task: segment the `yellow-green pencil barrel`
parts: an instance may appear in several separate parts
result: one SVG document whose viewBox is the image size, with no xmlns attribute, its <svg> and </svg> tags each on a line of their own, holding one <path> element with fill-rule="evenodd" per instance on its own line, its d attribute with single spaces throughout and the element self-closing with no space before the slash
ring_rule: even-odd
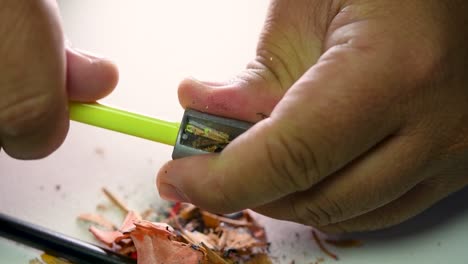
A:
<svg viewBox="0 0 468 264">
<path fill-rule="evenodd" d="M 169 122 L 134 113 L 129 112 L 96 103 L 85 103 L 69 102 L 70 119 L 79 122 L 107 129 L 142 138 L 174 146 L 175 144 L 180 124 L 176 122 Z"/>
</svg>

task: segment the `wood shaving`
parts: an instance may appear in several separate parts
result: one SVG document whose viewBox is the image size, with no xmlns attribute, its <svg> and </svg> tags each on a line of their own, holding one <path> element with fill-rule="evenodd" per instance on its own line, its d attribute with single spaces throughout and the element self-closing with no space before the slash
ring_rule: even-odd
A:
<svg viewBox="0 0 468 264">
<path fill-rule="evenodd" d="M 355 240 L 351 239 L 347 240 L 339 240 L 325 239 L 324 241 L 328 244 L 332 245 L 339 248 L 350 248 L 359 247 L 363 246 L 363 242 L 359 240 Z"/>
<path fill-rule="evenodd" d="M 125 213 L 127 214 L 131 211 L 126 204 L 106 188 L 104 188 L 106 187 L 102 188 L 103 193 L 120 209 Z"/>
<path fill-rule="evenodd" d="M 78 219 L 84 221 L 89 222 L 93 224 L 98 225 L 105 228 L 109 230 L 115 229 L 116 227 L 113 223 L 102 216 L 97 214 L 96 214 L 85 213 L 78 216 Z"/>
<path fill-rule="evenodd" d="M 226 223 L 230 225 L 242 227 L 240 226 L 250 226 L 253 224 L 245 220 L 238 220 L 232 219 L 214 214 L 204 211 L 202 213 L 203 219 L 206 225 L 211 228 L 215 228 L 219 226 L 222 223 Z"/>
<path fill-rule="evenodd" d="M 316 232 L 313 229 L 312 231 L 312 235 L 314 240 L 322 252 L 330 257 L 335 260 L 337 260 L 339 259 L 337 255 L 328 250 L 323 244 L 321 240 L 318 236 Z"/>
<path fill-rule="evenodd" d="M 107 189 L 103 189 L 109 199 L 124 211 L 128 211 L 127 216 L 119 228 L 114 227 L 110 230 L 102 230 L 95 226 L 90 226 L 90 231 L 97 240 L 116 252 L 137 259 L 139 264 L 179 263 L 196 264 L 231 264 L 235 263 L 254 264 L 268 264 L 272 262 L 267 255 L 269 246 L 266 240 L 264 229 L 256 223 L 247 211 L 238 214 L 234 217 L 213 214 L 189 204 L 182 204 L 178 203 L 169 208 L 166 218 L 161 222 L 154 222 L 143 220 L 140 214 L 132 211 L 119 199 Z M 155 210 L 148 210 L 142 215 L 146 217 L 155 212 Z M 98 226 L 103 226 L 101 222 Z"/>
</svg>

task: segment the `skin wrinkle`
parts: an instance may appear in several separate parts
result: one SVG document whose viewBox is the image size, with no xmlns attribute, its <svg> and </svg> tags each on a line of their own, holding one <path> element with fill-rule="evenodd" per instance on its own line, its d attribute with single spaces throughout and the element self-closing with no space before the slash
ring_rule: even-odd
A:
<svg viewBox="0 0 468 264">
<path fill-rule="evenodd" d="M 296 168 L 296 170 L 289 168 L 287 168 L 288 174 L 288 178 L 293 184 L 293 191 L 302 191 L 308 189 L 316 183 L 320 181 L 324 174 L 320 171 L 320 167 L 316 157 L 318 156 L 305 141 L 301 136 L 291 132 L 286 139 L 280 131 L 278 138 L 278 141 L 282 144 L 289 154 L 288 155 L 293 163 L 288 166 L 289 167 Z M 322 159 L 326 159 L 326 155 L 322 155 Z"/>
<path fill-rule="evenodd" d="M 391 115 L 393 119 L 395 106 L 399 103 L 400 98 L 397 93 L 390 92 L 383 95 L 372 86 L 364 90 L 360 83 L 355 87 L 349 87 L 355 89 L 360 89 L 361 94 L 367 94 L 367 98 L 361 99 L 363 95 L 355 93 L 345 95 L 353 98 L 345 98 L 343 94 L 337 94 L 336 98 L 334 99 L 333 104 L 340 104 L 347 103 L 350 99 L 357 98 L 356 100 L 360 100 L 366 102 L 365 104 L 356 105 L 356 109 L 363 113 L 379 111 L 380 114 L 374 114 L 377 115 L 389 116 L 385 113 L 392 112 Z M 367 56 L 367 51 L 357 50 L 352 47 L 335 47 L 333 54 L 327 53 L 331 56 L 322 57 L 321 62 L 314 67 L 320 67 L 324 68 L 337 63 L 345 63 L 353 59 L 342 55 L 343 54 L 349 52 L 359 52 Z M 391 82 L 387 85 L 390 87 L 394 87 L 398 86 L 398 83 L 392 84 Z M 397 129 L 400 125 L 392 125 Z M 386 78 L 385 75 L 391 75 L 386 73 L 382 79 Z M 373 122 L 381 122 L 380 120 L 376 120 Z M 351 49 L 353 51 L 347 51 L 347 49 Z M 358 75 L 363 73 L 357 72 Z M 399 121 L 394 123 L 399 124 Z M 363 86 L 365 87 L 365 82 Z M 388 104 L 384 103 L 388 102 Z"/>
<path fill-rule="evenodd" d="M 298 142 L 298 145 L 303 149 L 305 154 L 300 155 L 300 158 L 304 168 L 306 180 L 305 179 L 306 184 L 304 185 L 309 187 L 312 186 L 306 183 L 316 183 L 316 182 L 320 181 L 321 176 L 320 178 L 321 172 L 317 169 L 319 168 L 316 156 L 313 151 L 312 149 L 302 137 L 293 137 L 296 142 Z"/>
<path fill-rule="evenodd" d="M 284 63 L 282 60 L 278 59 L 279 56 L 274 54 L 271 50 L 267 53 L 270 55 L 263 55 L 261 54 L 265 52 L 260 51 L 256 53 L 258 54 L 255 60 L 268 72 L 272 75 L 273 75 L 282 88 L 282 90 L 286 91 L 289 87 L 287 84 L 291 82 L 292 78 L 292 77 L 288 71 L 288 70 L 284 68 Z M 272 57 L 275 62 L 278 61 L 280 62 L 280 68 L 286 72 L 289 77 L 285 81 L 283 75 L 277 73 L 282 71 L 273 65 L 269 58 Z M 275 65 L 279 65 L 277 64 L 275 63 Z"/>
<path fill-rule="evenodd" d="M 393 177 L 386 177 L 384 178 L 380 177 L 374 182 L 370 181 L 366 183 L 369 190 L 375 190 L 374 195 L 370 195 L 367 197 L 379 197 L 377 200 L 381 201 L 377 208 L 387 205 L 394 201 L 399 197 L 410 191 L 422 180 L 430 176 L 430 171 L 426 162 L 427 158 L 420 156 L 416 159 L 417 156 L 409 154 L 407 155 L 412 157 L 411 162 L 412 166 L 410 169 L 408 165 L 402 164 L 398 164 L 401 168 L 397 170 L 398 174 Z M 411 180 L 412 181 L 405 182 L 406 177 L 414 174 L 415 172 L 419 172 L 419 176 Z M 373 207 L 365 207 L 361 214 L 367 213 L 371 209 L 376 209 Z M 391 142 L 396 140 L 392 139 L 379 148 L 390 146 L 391 147 Z M 395 181 L 400 183 L 404 183 L 404 185 L 394 186 Z M 389 189 L 384 193 L 382 193 L 383 188 L 388 186 Z M 381 181 L 386 179 L 389 183 Z M 360 215 L 353 215 L 350 217 L 355 217 Z M 400 155 L 404 155 L 406 153 L 400 153 Z M 407 159 L 406 163 L 410 163 Z M 396 189 L 393 192 L 392 189 Z M 399 189 L 394 187 L 399 187 Z"/>
<path fill-rule="evenodd" d="M 315 4 L 320 5 L 324 3 L 328 4 L 324 11 L 322 8 L 317 8 L 322 11 L 317 13 L 321 14 L 313 16 L 314 17 L 312 26 L 309 26 L 310 28 L 319 29 L 315 32 L 318 39 L 318 43 L 320 43 L 317 56 L 316 62 L 325 51 L 324 49 L 325 45 L 323 45 L 327 36 L 328 29 L 334 19 L 339 13 L 340 7 L 338 6 L 342 5 L 341 1 L 336 1 L 330 0 L 332 1 L 320 1 L 310 2 L 311 8 L 312 9 L 316 8 Z M 307 43 L 311 40 L 305 39 L 302 35 L 298 35 L 302 43 Z M 320 15 L 325 14 L 325 18 Z"/>
<path fill-rule="evenodd" d="M 284 162 L 281 170 L 282 174 L 278 174 L 283 176 L 283 180 L 286 179 L 286 183 L 292 183 L 292 190 L 299 190 L 303 189 L 308 184 L 303 181 L 306 179 L 307 172 L 306 168 L 301 162 L 303 159 L 298 151 L 294 151 L 290 145 L 298 146 L 294 142 L 294 138 L 291 134 L 289 138 L 284 138 L 283 133 L 279 132 L 276 137 L 276 140 L 284 151 L 286 156 L 290 162 Z"/>
<path fill-rule="evenodd" d="M 0 36 L 14 36 L 16 32 L 21 31 L 26 28 L 27 23 L 27 19 L 25 19 L 24 13 L 30 13 L 27 7 L 30 1 L 21 1 L 22 4 L 20 8 L 13 8 L 11 4 L 12 1 L 2 1 L 0 4 L 0 15 L 7 14 L 10 16 L 15 15 L 10 19 L 11 23 L 0 23 Z M 0 50 L 0 52 L 4 50 L 9 51 L 13 50 L 18 43 L 17 43 L 15 38 L 6 38 L 2 40 L 1 45 L 3 46 Z M 12 52 L 1 53 L 3 60 L 8 59 Z"/>
<path fill-rule="evenodd" d="M 316 222 L 315 224 L 320 227 L 320 226 L 324 226 L 330 224 L 332 221 L 332 217 L 329 212 L 324 209 L 323 209 L 321 204 L 316 204 L 314 208 L 307 207 L 307 210 L 310 211 L 315 211 L 319 217 L 318 220 L 317 224 Z"/>
<path fill-rule="evenodd" d="M 284 31 L 283 27 L 277 25 L 275 19 L 271 16 L 276 12 L 273 10 L 282 8 L 282 6 L 273 4 L 270 9 L 270 14 L 266 20 L 264 30 L 260 38 L 259 45 L 257 50 L 258 60 L 275 75 L 285 90 L 288 89 L 291 84 L 305 72 L 307 66 L 309 67 L 314 63 L 315 63 L 319 56 L 318 51 L 316 56 L 299 56 L 298 49 L 291 40 L 291 36 L 298 36 L 299 40 L 299 43 L 308 43 L 304 41 L 301 41 L 302 37 L 298 30 L 299 30 L 300 26 L 290 25 L 289 29 L 293 33 Z M 316 24 L 317 19 L 322 19 L 322 12 L 315 11 L 321 15 L 312 16 L 308 16 L 305 18 L 297 18 L 302 23 L 304 19 L 307 21 L 315 21 L 311 24 Z M 296 63 L 291 63 L 287 64 L 280 58 L 284 57 L 277 53 L 285 52 L 287 58 L 291 60 L 291 53 Z M 312 8 L 317 8 L 317 5 L 321 6 L 321 1 L 308 1 L 306 5 L 312 5 Z M 286 10 L 283 12 L 290 13 L 294 11 L 290 4 L 285 4 Z M 279 74 L 283 71 L 280 69 L 283 69 L 288 77 L 284 82 L 281 76 L 285 77 L 284 74 Z M 315 58 L 309 62 L 304 62 L 302 58 Z M 275 62 L 280 59 L 280 67 L 275 67 Z M 275 32 L 274 38 L 270 37 L 270 32 Z M 310 25 L 305 28 L 311 29 L 316 28 Z M 283 46 L 291 50 L 286 51 L 281 47 Z M 291 69 L 288 65 L 296 67 L 298 69 Z M 290 23 L 296 23 L 298 20 L 294 20 Z M 329 10 L 326 10 L 325 14 L 329 14 Z M 320 43 L 320 37 L 318 37 L 318 43 Z M 278 52 L 272 51 L 276 49 Z M 314 49 L 306 49 L 311 51 Z M 261 54 L 265 52 L 265 56 Z M 273 61 L 269 60 L 273 57 Z M 275 49 L 271 47 L 276 47 Z"/>
<path fill-rule="evenodd" d="M 347 119 L 347 117 L 336 116 L 340 118 L 337 118 L 335 122 L 332 115 L 330 117 L 330 105 L 339 105 L 348 100 L 348 98 L 341 98 L 337 97 L 333 97 L 337 101 L 328 101 L 328 103 L 322 107 L 323 106 L 316 105 L 316 108 L 314 109 L 317 113 L 313 115 L 315 119 L 313 123 L 316 124 L 320 124 L 320 127 L 316 127 L 312 125 L 308 128 L 307 133 L 309 135 L 314 135 L 314 141 L 312 145 L 310 141 L 308 145 L 313 146 L 318 149 L 324 150 L 336 148 L 334 147 L 338 145 L 328 138 L 333 135 L 323 134 L 319 132 L 323 131 L 327 131 L 329 127 L 333 127 L 336 123 L 340 123 L 342 119 Z M 324 153 L 320 153 L 320 155 L 315 155 L 316 157 L 320 157 L 320 162 L 316 162 L 317 166 L 322 166 L 318 170 L 319 172 L 328 171 L 331 166 L 328 164 L 332 164 L 333 162 L 329 160 L 329 156 Z M 301 86 L 305 86 L 314 87 L 316 82 L 315 80 L 310 80 L 300 84 Z M 303 131 L 303 128 L 290 129 L 291 134 L 293 134 L 293 131 Z M 282 127 L 294 127 L 294 123 L 288 123 Z M 321 172 L 320 178 L 327 176 L 322 173 Z M 317 65 L 314 67 L 320 67 L 324 66 L 323 64 L 321 65 Z M 282 122 L 289 122 L 288 120 L 282 120 Z M 307 135 L 302 138 L 306 139 Z M 320 94 L 316 95 L 320 97 Z M 330 98 L 332 96 L 326 96 Z"/>
<path fill-rule="evenodd" d="M 32 97 L 37 96 L 38 91 L 35 90 L 31 91 L 22 91 L 20 88 L 28 85 L 28 80 L 24 79 L 24 75 L 17 74 L 13 74 L 13 76 L 9 76 L 8 80 L 4 79 L 0 79 L 0 86 L 6 86 L 14 87 L 11 89 L 17 91 L 17 93 L 12 94 L 8 97 L 3 97 L 0 101 L 0 113 L 3 112 L 12 107 L 18 102 L 25 100 Z"/>
<path fill-rule="evenodd" d="M 298 219 L 301 223 L 308 224 L 312 226 L 317 227 L 319 222 L 320 222 L 321 217 L 314 210 L 310 210 L 309 207 L 301 207 L 301 206 L 298 199 L 289 199 L 290 203 L 290 208 L 292 208 L 293 214 L 294 219 Z M 304 209 L 306 210 L 301 210 Z"/>
<path fill-rule="evenodd" d="M 326 204 L 327 204 L 329 209 L 328 208 L 329 213 L 328 214 L 330 217 L 330 223 L 334 223 L 336 218 L 341 219 L 344 215 L 343 211 L 339 203 L 338 204 L 334 198 L 330 199 L 323 195 L 319 195 L 321 196 L 321 201 L 327 201 L 323 203 Z"/>
<path fill-rule="evenodd" d="M 27 128 L 36 124 L 40 124 L 50 118 L 52 114 L 50 106 L 54 99 L 56 90 L 52 89 L 48 89 L 44 91 L 40 89 L 41 85 L 47 85 L 51 88 L 60 88 L 60 85 L 64 85 L 64 78 L 58 78 L 56 83 L 48 79 L 49 74 L 60 75 L 64 62 L 63 60 L 50 58 L 46 56 L 55 53 L 45 44 L 50 44 L 56 41 L 60 41 L 61 37 L 53 29 L 49 29 L 49 24 L 43 20 L 51 20 L 45 16 L 35 16 L 35 9 L 39 9 L 44 10 L 43 4 L 39 1 L 23 1 L 24 4 L 10 13 L 18 15 L 14 19 L 17 23 L 11 27 L 17 31 L 26 31 L 26 33 L 20 34 L 10 34 L 11 38 L 7 38 L 7 41 L 3 42 L 0 50 L 8 50 L 4 57 L 2 64 L 6 68 L 3 72 L 7 74 L 0 85 L 16 92 L 2 99 L 0 103 L 1 115 L 0 120 L 0 125 L 9 134 L 20 135 L 33 133 L 33 130 Z M 35 54 L 28 59 L 32 67 L 23 67 L 24 61 L 17 58 L 17 46 L 23 46 L 29 43 L 34 43 L 45 52 Z M 38 74 L 33 70 L 37 69 L 37 65 L 45 62 L 50 62 L 47 67 L 43 67 L 42 74 Z M 40 29 L 48 29 L 47 34 L 39 35 L 34 31 Z M 37 88 L 33 89 L 27 89 L 31 84 L 32 80 Z M 34 26 L 27 22 L 31 17 L 35 22 Z M 33 80 L 24 77 L 24 76 L 32 76 Z M 32 15 L 26 18 L 25 14 Z M 11 88 L 12 84 L 16 88 Z M 32 107 L 35 111 L 30 111 Z"/>
<path fill-rule="evenodd" d="M 321 43 L 320 39 L 322 36 L 314 31 L 315 27 L 309 23 L 305 23 L 308 24 L 307 29 L 312 30 L 313 34 L 317 39 L 313 41 L 305 41 L 303 37 L 306 34 L 303 34 L 299 31 L 300 25 L 295 25 L 291 26 L 289 30 L 291 31 L 289 35 L 294 36 L 298 39 L 297 44 L 292 41 L 292 37 L 288 37 L 285 31 L 284 38 L 287 42 L 289 47 L 291 47 L 292 54 L 295 58 L 295 62 L 293 65 L 297 66 L 296 74 L 290 74 L 294 77 L 293 82 L 296 80 L 314 64 L 315 64 L 320 56 L 319 52 L 321 48 Z M 300 56 L 301 50 L 306 52 L 305 56 Z M 310 17 L 307 17 L 306 21 L 315 20 Z M 312 16 L 315 17 L 319 20 L 319 16 Z M 311 44 L 310 46 L 306 44 Z"/>
<path fill-rule="evenodd" d="M 269 75 L 276 79 L 277 78 L 269 69 L 265 70 L 265 66 L 257 60 L 253 60 L 255 61 L 249 63 L 247 66 L 248 71 L 246 71 L 237 78 L 242 81 L 245 82 L 245 75 L 249 76 L 254 75 L 253 77 L 257 76 L 262 79 L 263 82 L 267 83 L 269 79 L 266 75 Z"/>
<path fill-rule="evenodd" d="M 265 22 L 265 25 L 263 29 L 263 33 L 261 34 L 259 43 L 257 47 L 257 54 L 255 59 L 257 63 L 258 63 L 264 68 L 271 74 L 273 75 L 277 83 L 279 83 L 283 90 L 287 90 L 288 86 L 285 86 L 283 79 L 280 75 L 277 68 L 273 68 L 274 65 L 271 66 L 270 55 L 274 55 L 276 60 L 278 60 L 277 55 L 271 49 L 272 46 L 277 47 L 277 43 L 271 43 L 270 45 L 266 45 L 266 41 L 271 37 L 268 32 L 272 31 L 271 28 L 273 27 L 270 16 L 268 16 Z M 285 63 L 280 61 L 283 68 Z M 261 54 L 266 53 L 265 56 Z"/>
<path fill-rule="evenodd" d="M 309 135 L 314 135 L 315 140 L 313 144 L 305 141 L 306 136 L 301 137 L 304 139 L 301 146 L 307 146 L 309 150 L 308 153 L 313 153 L 311 146 L 324 151 L 322 153 L 308 156 L 313 157 L 317 158 L 310 158 L 310 160 L 314 160 L 310 166 L 316 168 L 316 178 L 314 182 L 315 183 L 319 182 L 320 180 L 342 168 L 338 166 L 332 170 L 331 164 L 337 164 L 333 161 L 339 158 L 333 158 L 324 150 L 335 149 L 338 143 L 332 140 L 332 135 L 324 134 L 320 134 L 320 131 L 327 131 L 328 127 L 333 127 L 335 122 L 336 123 L 342 122 L 338 120 L 333 122 L 327 113 L 328 113 L 327 109 L 323 109 L 317 108 L 319 113 L 320 114 L 324 113 L 322 119 L 317 117 L 321 115 L 314 115 L 315 119 L 316 118 L 314 123 L 321 124 L 321 126 L 317 128 L 311 126 L 307 131 Z M 292 127 L 292 125 L 285 125 L 285 127 Z M 292 137 L 291 141 L 292 140 L 296 140 L 297 138 Z M 340 103 L 334 103 L 331 105 L 337 105 Z M 327 175 L 323 172 L 329 172 Z M 306 187 L 313 186 L 311 184 Z M 362 155 L 366 152 L 364 152 L 359 155 Z M 373 146 L 369 146 L 370 149 Z M 318 157 L 321 159 L 318 161 Z M 303 130 L 301 129 L 295 129 L 298 130 Z"/>
<path fill-rule="evenodd" d="M 414 216 L 423 209 L 420 204 L 422 196 L 423 197 L 433 196 L 434 192 L 429 188 L 424 188 L 424 185 L 418 183 L 418 185 L 398 199 L 366 215 L 361 216 L 336 224 L 332 224 L 333 227 L 341 230 L 341 232 L 360 231 L 367 230 L 371 231 L 380 228 L 384 228 L 392 226 Z M 418 207 L 418 211 L 410 213 L 403 217 L 403 211 L 408 211 L 408 204 Z M 375 222 L 369 222 L 367 217 L 371 217 L 379 220 L 379 223 Z M 353 226 L 358 224 L 360 221 L 362 224 L 360 228 L 356 230 Z M 347 225 L 346 223 L 352 223 Z"/>
<path fill-rule="evenodd" d="M 346 168 L 345 167 L 345 169 L 346 169 Z"/>
<path fill-rule="evenodd" d="M 293 45 L 290 39 L 286 33 L 281 33 L 281 37 L 279 41 L 278 38 L 271 40 L 267 37 L 262 41 L 257 50 L 257 60 L 273 73 L 277 78 L 279 82 L 283 88 L 283 90 L 287 90 L 298 77 L 305 71 L 303 68 L 295 66 L 301 61 L 297 54 Z M 295 57 L 294 60 L 296 63 L 292 64 L 296 69 L 291 69 L 291 64 L 286 62 L 283 58 L 291 59 L 291 55 Z M 292 50 L 286 50 L 286 48 L 290 49 Z M 281 74 L 282 72 L 287 74 Z M 276 63 L 279 62 L 279 65 Z M 282 43 L 285 42 L 286 44 Z"/>
<path fill-rule="evenodd" d="M 378 209 L 378 216 L 383 215 L 387 216 L 382 220 L 389 220 L 388 216 L 396 216 L 386 223 L 373 224 L 372 228 L 368 226 L 362 226 L 359 228 L 354 227 L 361 223 L 365 223 L 369 221 L 367 218 L 372 217 L 377 219 L 375 212 L 342 222 L 337 225 L 332 225 L 334 229 L 340 226 L 338 225 L 352 225 L 345 230 L 343 227 L 341 232 L 349 231 L 372 230 L 378 228 L 382 228 L 394 225 L 402 222 L 435 203 L 438 199 L 437 198 L 440 194 L 444 194 L 443 197 L 462 188 L 467 181 L 467 177 L 460 177 L 461 174 L 454 173 L 458 178 L 454 181 L 446 182 L 447 174 L 437 174 L 436 172 L 435 176 L 430 177 L 417 185 L 408 192 L 398 199 Z M 393 211 L 390 214 L 388 211 L 394 208 L 404 207 L 409 203 L 414 203 L 412 200 L 417 199 L 424 199 L 424 197 L 430 197 L 432 202 L 423 206 L 419 205 L 420 207 L 418 212 L 414 212 L 401 218 L 402 213 L 397 213 Z M 434 184 L 439 181 L 435 179 L 441 179 L 439 182 L 443 184 Z M 407 201 L 403 205 L 402 201 Z M 413 197 L 411 200 L 407 197 Z"/>
<path fill-rule="evenodd" d="M 266 146 L 265 148 L 269 162 L 271 165 L 272 170 L 273 168 L 273 173 L 279 175 L 284 175 L 280 173 L 282 172 L 284 168 L 278 166 L 279 161 L 278 163 L 277 157 L 281 157 L 283 155 L 278 155 L 274 150 L 275 148 L 271 146 L 270 141 L 266 141 Z M 277 178 L 275 177 L 271 179 L 271 181 L 272 185 L 281 193 L 287 192 L 292 187 L 286 187 L 288 186 L 283 183 L 285 183 L 283 177 L 279 177 Z"/>
<path fill-rule="evenodd" d="M 381 12 L 378 3 L 374 1 L 360 1 L 360 6 L 350 0 L 349 3 L 344 3 L 338 14 L 334 18 L 331 23 L 327 33 L 327 39 L 324 52 L 333 47 L 338 45 L 349 44 L 354 44 L 356 32 L 352 29 L 356 28 L 356 25 L 364 23 L 369 24 L 385 17 L 392 16 L 390 11 Z M 376 35 L 376 32 L 373 32 L 374 37 L 367 35 L 365 35 L 366 39 L 372 37 L 373 43 L 380 40 L 384 40 L 386 35 L 387 35 L 391 32 L 384 32 L 391 29 L 386 27 L 380 29 L 380 33 Z M 353 45 L 364 49 L 369 48 L 371 45 L 359 46 Z M 334 35 L 338 35 L 341 37 L 337 40 L 335 40 Z M 368 4 L 362 4 L 361 2 L 364 2 Z"/>
<path fill-rule="evenodd" d="M 32 128 L 37 124 L 41 124 L 49 118 L 50 114 L 49 106 L 52 101 L 52 97 L 48 94 L 39 94 L 35 95 L 31 95 L 25 96 L 18 101 L 13 101 L 10 105 L 6 105 L 3 109 L 0 109 L 0 124 L 3 132 L 11 136 L 17 137 L 26 134 L 36 133 L 35 131 L 27 128 Z"/>
<path fill-rule="evenodd" d="M 296 71 L 292 70 L 289 70 L 290 75 L 294 77 L 296 77 L 292 79 L 292 83 L 300 77 L 309 67 L 315 63 L 318 57 L 317 53 L 316 56 L 299 56 L 300 53 L 298 51 L 302 49 L 296 47 L 292 41 L 291 42 L 290 38 L 286 38 L 286 40 L 291 48 L 292 50 L 292 54 L 295 58 L 297 68 Z M 299 43 L 303 43 L 301 39 L 301 35 L 298 31 L 297 27 L 292 27 L 292 31 L 296 32 L 291 34 L 299 36 Z M 313 58 L 316 57 L 314 60 L 309 63 L 302 61 L 306 58 Z M 304 49 L 307 50 L 314 50 L 312 49 Z M 294 71 L 297 74 L 293 74 Z"/>
</svg>

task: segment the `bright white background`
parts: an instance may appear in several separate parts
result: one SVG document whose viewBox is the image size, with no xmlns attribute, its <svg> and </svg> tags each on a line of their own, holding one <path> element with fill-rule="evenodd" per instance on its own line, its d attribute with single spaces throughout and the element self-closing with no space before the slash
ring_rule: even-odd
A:
<svg viewBox="0 0 468 264">
<path fill-rule="evenodd" d="M 89 50 L 113 59 L 120 67 L 120 83 L 114 93 L 102 102 L 168 120 L 178 121 L 183 112 L 177 101 L 177 85 L 184 77 L 193 76 L 203 80 L 225 80 L 238 72 L 253 58 L 257 39 L 266 13 L 268 1 L 234 0 L 165 1 L 83 0 L 63 0 L 59 2 L 62 12 L 65 32 L 74 47 Z M 170 147 L 80 124 L 72 123 L 66 142 L 56 153 L 40 161 L 15 161 L 0 152 L 0 211 L 5 212 L 78 238 L 93 241 L 83 225 L 78 224 L 75 217 L 81 212 L 95 212 L 97 204 L 107 202 L 100 191 L 104 185 L 124 198 L 131 207 L 139 210 L 161 203 L 154 186 L 155 173 L 162 164 L 170 158 L 171 151 Z M 465 211 L 468 194 L 464 192 L 455 196 L 413 221 L 388 231 L 364 235 L 365 247 L 358 249 L 332 249 L 341 256 L 341 263 L 467 263 L 468 215 Z M 293 259 L 298 263 L 310 263 L 322 255 L 311 240 L 310 229 L 301 226 L 262 218 L 272 242 L 272 254 L 277 257 L 277 263 L 289 263 Z M 25 263 L 36 254 L 0 239 L 0 263 Z M 111 219 L 120 219 L 117 213 L 109 212 Z"/>
</svg>

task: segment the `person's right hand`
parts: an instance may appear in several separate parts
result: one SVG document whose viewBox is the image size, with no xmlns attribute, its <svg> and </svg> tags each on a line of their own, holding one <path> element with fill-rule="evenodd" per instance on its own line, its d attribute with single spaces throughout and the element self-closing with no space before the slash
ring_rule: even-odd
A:
<svg viewBox="0 0 468 264">
<path fill-rule="evenodd" d="M 181 83 L 178 93 L 182 106 L 217 115 L 255 122 L 264 118 L 232 142 L 219 154 L 200 155 L 171 161 L 159 170 L 157 184 L 160 196 L 168 200 L 189 202 L 215 213 L 226 213 L 248 208 L 274 218 L 302 223 L 329 232 L 356 232 L 385 228 L 409 219 L 448 195 L 468 185 L 468 53 L 467 38 L 468 6 L 465 1 L 414 0 L 410 1 L 380 0 L 273 0 L 257 49 L 257 57 L 237 77 L 227 82 L 202 82 L 189 79 Z"/>
<path fill-rule="evenodd" d="M 54 0 L 0 0 L 0 146 L 6 153 L 15 158 L 22 159 L 32 159 L 45 157 L 56 149 L 63 141 L 68 129 L 69 119 L 67 108 L 69 100 L 82 101 L 94 101 L 110 93 L 117 83 L 118 73 L 115 65 L 106 60 L 85 54 L 65 47 L 63 34 L 57 6 Z"/>
</svg>

